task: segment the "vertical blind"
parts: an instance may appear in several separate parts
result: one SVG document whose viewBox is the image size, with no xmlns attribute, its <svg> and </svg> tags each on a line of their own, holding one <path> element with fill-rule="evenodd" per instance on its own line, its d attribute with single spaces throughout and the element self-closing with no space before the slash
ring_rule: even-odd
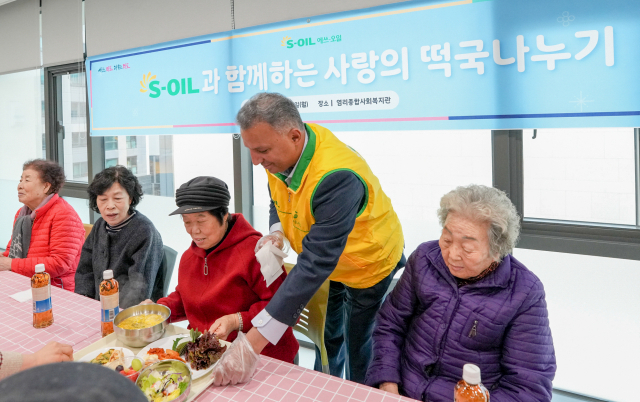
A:
<svg viewBox="0 0 640 402">
<path fill-rule="evenodd" d="M 320 15 L 372 7 L 404 1 L 406 0 L 325 0 L 321 1 L 315 0 L 299 0 L 295 1 L 287 0 L 234 0 L 234 6 L 235 28 L 237 29 L 300 18 L 306 18 Z"/>
<path fill-rule="evenodd" d="M 180 1 L 170 0 L 85 0 L 85 9 L 87 56 L 96 55 L 197 36 L 231 30 L 231 0 L 184 0 Z"/>
<path fill-rule="evenodd" d="M 42 41 L 43 65 L 46 66 L 58 65 L 67 63 L 83 61 L 82 20 L 82 0 L 59 0 L 51 1 L 42 1 Z"/>
<path fill-rule="evenodd" d="M 17 0 L 0 6 L 0 74 L 26 70 L 36 68 L 40 66 L 39 0 Z"/>
</svg>

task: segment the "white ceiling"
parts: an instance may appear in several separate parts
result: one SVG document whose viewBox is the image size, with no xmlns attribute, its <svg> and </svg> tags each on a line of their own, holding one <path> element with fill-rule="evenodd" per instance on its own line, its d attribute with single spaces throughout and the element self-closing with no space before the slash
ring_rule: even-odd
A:
<svg viewBox="0 0 640 402">
<path fill-rule="evenodd" d="M 9 3 L 13 1 L 16 1 L 14 0 L 0 0 L 0 6 L 4 5 L 5 4 Z"/>
</svg>

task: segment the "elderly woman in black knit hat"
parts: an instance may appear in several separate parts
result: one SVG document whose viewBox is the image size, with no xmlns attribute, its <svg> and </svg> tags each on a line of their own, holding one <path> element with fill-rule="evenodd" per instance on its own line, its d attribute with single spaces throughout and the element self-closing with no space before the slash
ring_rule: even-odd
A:
<svg viewBox="0 0 640 402">
<path fill-rule="evenodd" d="M 183 253 L 179 266 L 178 283 L 174 292 L 156 302 L 171 308 L 170 322 L 188 320 L 190 328 L 213 332 L 221 339 L 232 341 L 238 337 L 241 342 L 243 338 L 237 334 L 248 332 L 252 327 L 251 321 L 268 303 L 284 280 L 286 273 L 267 286 L 254 252 L 256 244 L 262 235 L 253 228 L 242 214 L 230 214 L 228 210 L 230 195 L 226 183 L 214 177 L 196 177 L 181 186 L 176 192 L 176 203 L 179 208 L 172 213 L 181 215 L 185 229 L 192 239 L 189 249 Z M 288 362 L 293 362 L 299 346 L 289 327 L 277 345 L 270 345 L 263 350 L 262 354 Z"/>
</svg>

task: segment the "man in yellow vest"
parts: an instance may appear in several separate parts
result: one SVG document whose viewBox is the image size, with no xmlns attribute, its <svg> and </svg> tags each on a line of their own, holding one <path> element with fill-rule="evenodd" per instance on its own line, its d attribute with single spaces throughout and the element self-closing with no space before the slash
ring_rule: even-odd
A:
<svg viewBox="0 0 640 402">
<path fill-rule="evenodd" d="M 253 327 L 247 334 L 244 347 L 237 347 L 227 360 L 247 359 L 252 352 L 259 353 L 268 342 L 276 344 L 288 326 L 295 325 L 303 308 L 327 278 L 331 280 L 325 336 L 331 375 L 341 376 L 344 367 L 346 379 L 363 383 L 372 353 L 371 335 L 376 314 L 397 269 L 404 266 L 404 240 L 400 223 L 389 199 L 382 190 L 378 180 L 362 157 L 338 139 L 327 129 L 315 124 L 304 124 L 294 103 L 278 93 L 259 93 L 243 105 L 237 116 L 244 144 L 250 150 L 253 165 L 261 164 L 267 171 L 271 197 L 270 218 L 270 233 L 258 242 L 256 251 L 269 241 L 282 248 L 286 238 L 298 255 L 297 263 L 265 309 L 252 320 Z M 222 361 L 214 375 L 215 384 L 223 384 L 249 378 L 255 368 L 248 364 L 238 372 L 230 362 Z M 321 370 L 320 357 L 316 350 L 316 370 Z"/>
</svg>

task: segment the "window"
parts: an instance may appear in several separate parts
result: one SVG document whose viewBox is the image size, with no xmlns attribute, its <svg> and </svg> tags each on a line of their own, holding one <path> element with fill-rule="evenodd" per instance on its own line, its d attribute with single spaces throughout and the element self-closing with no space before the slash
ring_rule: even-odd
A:
<svg viewBox="0 0 640 402">
<path fill-rule="evenodd" d="M 50 149 L 48 157 L 58 161 L 66 173 L 69 183 L 62 188 L 61 196 L 86 197 L 86 187 L 88 183 L 90 162 L 89 155 L 89 146 L 90 142 L 87 133 L 85 74 L 80 63 L 64 66 L 47 68 L 45 76 L 50 92 L 50 103 L 46 105 L 48 115 L 47 119 L 47 133 Z"/>
<path fill-rule="evenodd" d="M 524 213 L 525 218 L 532 218 L 630 225 L 636 225 L 635 206 L 635 174 L 634 130 L 630 128 L 582 128 L 580 129 L 538 129 L 533 139 L 533 130 L 524 130 L 523 135 Z"/>
<path fill-rule="evenodd" d="M 73 166 L 73 176 L 74 180 L 86 180 L 88 175 L 88 164 L 85 160 L 85 162 L 74 163 Z"/>
<path fill-rule="evenodd" d="M 71 117 L 86 117 L 86 103 L 83 101 L 71 101 Z M 79 93 L 84 93 L 84 91 L 76 91 Z M 71 80 L 70 78 L 69 81 Z"/>
<path fill-rule="evenodd" d="M 173 197 L 175 189 L 174 184 L 174 174 L 173 161 L 174 150 L 173 145 L 175 137 L 168 135 L 146 135 L 148 136 L 104 137 L 105 151 L 105 167 L 115 166 L 126 159 L 126 165 L 138 178 L 144 193 L 158 196 Z M 120 148 L 117 145 L 119 141 L 127 145 Z M 182 139 L 178 143 L 183 144 Z"/>
<path fill-rule="evenodd" d="M 116 136 L 107 136 L 105 137 L 104 138 L 104 142 L 105 150 L 107 151 L 114 150 L 118 150 L 118 137 Z"/>
<path fill-rule="evenodd" d="M 494 186 L 507 192 L 519 211 L 524 216 L 518 248 L 607 257 L 640 260 L 640 216 L 638 212 L 640 195 L 639 152 L 639 130 L 629 128 L 534 130 L 524 130 L 524 139 L 522 130 L 497 130 L 493 132 Z"/>
<path fill-rule="evenodd" d="M 83 78 L 84 77 L 82 77 L 78 75 L 74 75 L 70 78 L 70 82 L 71 86 L 78 87 L 84 88 L 86 84 Z"/>
<path fill-rule="evenodd" d="M 73 132 L 72 135 L 72 147 L 75 148 L 86 148 L 87 146 L 87 134 L 84 132 Z"/>
<path fill-rule="evenodd" d="M 137 175 L 138 173 L 138 171 L 137 156 L 130 156 L 128 157 L 127 158 L 127 168 L 132 171 L 133 174 Z"/>
<path fill-rule="evenodd" d="M 137 148 L 137 137 L 135 136 L 130 136 L 126 137 L 126 148 L 129 149 L 133 149 Z"/>
</svg>

